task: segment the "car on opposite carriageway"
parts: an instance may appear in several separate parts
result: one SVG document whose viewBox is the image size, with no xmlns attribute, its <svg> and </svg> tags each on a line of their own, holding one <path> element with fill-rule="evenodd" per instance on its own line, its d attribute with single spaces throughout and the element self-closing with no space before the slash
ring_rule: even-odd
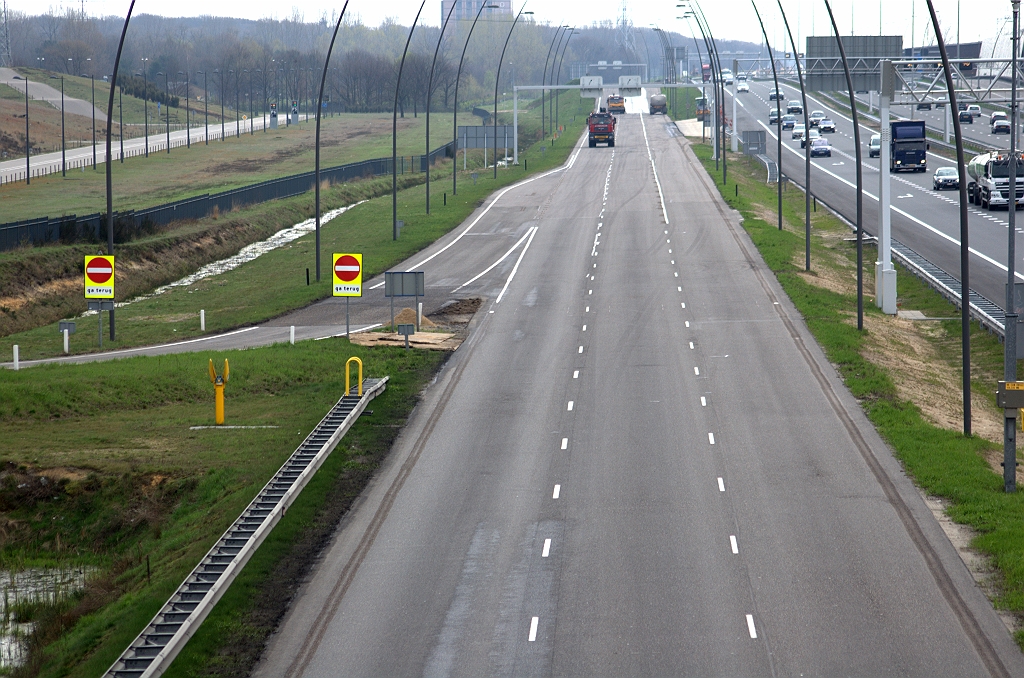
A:
<svg viewBox="0 0 1024 678">
<path fill-rule="evenodd" d="M 742 92 L 749 92 L 750 90 L 749 85 L 745 80 L 741 80 L 736 83 L 736 89 L 737 93 Z"/>
<path fill-rule="evenodd" d="M 991 130 L 991 134 L 1010 134 L 1012 128 L 1011 123 L 1007 120 L 997 120 L 992 123 Z"/>
<path fill-rule="evenodd" d="M 818 125 L 818 129 L 822 134 L 829 133 L 836 133 L 836 125 L 831 119 L 825 118 L 820 121 Z"/>
<path fill-rule="evenodd" d="M 881 145 L 881 134 L 873 134 L 868 142 L 869 158 L 880 157 Z"/>
<path fill-rule="evenodd" d="M 813 126 L 818 126 L 821 121 L 827 118 L 826 113 L 820 110 L 816 110 L 811 112 L 809 116 L 809 123 Z"/>
<path fill-rule="evenodd" d="M 933 190 L 954 189 L 959 189 L 959 179 L 957 169 L 953 167 L 940 167 L 935 172 L 933 176 Z"/>
<path fill-rule="evenodd" d="M 773 108 L 769 110 L 769 125 L 777 125 L 779 121 L 779 114 L 778 110 Z"/>
<path fill-rule="evenodd" d="M 831 157 L 832 153 L 831 147 L 827 139 L 820 138 L 812 140 L 810 148 L 810 156 L 815 157 L 822 156 L 827 157 Z"/>
<path fill-rule="evenodd" d="M 806 132 L 804 124 L 798 124 L 793 126 L 792 136 L 791 138 L 795 140 L 798 139 L 803 139 L 805 136 L 805 132 Z"/>
<path fill-rule="evenodd" d="M 782 130 L 790 130 L 795 128 L 796 122 L 796 116 L 787 114 L 782 116 Z"/>
</svg>

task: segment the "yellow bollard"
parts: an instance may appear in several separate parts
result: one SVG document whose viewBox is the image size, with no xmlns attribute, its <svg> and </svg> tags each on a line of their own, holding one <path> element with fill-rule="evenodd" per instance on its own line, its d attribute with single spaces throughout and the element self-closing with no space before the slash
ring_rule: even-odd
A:
<svg viewBox="0 0 1024 678">
<path fill-rule="evenodd" d="M 229 367 L 227 358 L 224 362 L 224 368 L 222 376 L 217 375 L 214 367 L 213 360 L 210 358 L 208 367 L 210 379 L 215 387 L 215 423 L 218 425 L 223 425 L 225 420 L 224 413 L 224 388 L 229 376 Z"/>
<path fill-rule="evenodd" d="M 346 395 L 350 395 L 350 365 L 354 360 L 358 365 L 358 374 L 357 391 L 359 396 L 361 397 L 363 393 L 362 387 L 363 381 L 363 365 L 361 359 L 354 356 L 349 358 L 345 365 L 346 389 Z"/>
</svg>

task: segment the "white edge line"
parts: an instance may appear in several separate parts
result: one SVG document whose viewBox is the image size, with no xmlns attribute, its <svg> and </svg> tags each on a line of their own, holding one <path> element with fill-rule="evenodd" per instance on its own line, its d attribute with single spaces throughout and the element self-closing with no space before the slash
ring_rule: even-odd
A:
<svg viewBox="0 0 1024 678">
<path fill-rule="evenodd" d="M 515 251 L 519 246 L 537 227 L 535 226 L 529 229 L 505 254 L 486 269 L 474 277 L 453 290 L 452 294 L 471 284 L 489 272 L 507 258 L 511 253 Z"/>
<path fill-rule="evenodd" d="M 499 304 L 503 297 L 515 275 L 522 260 L 529 248 L 534 236 L 537 231 L 537 227 L 533 227 L 534 230 L 530 233 L 529 238 L 514 266 L 506 282 L 496 300 L 495 304 Z"/>
<path fill-rule="evenodd" d="M 562 166 L 529 178 L 507 187 L 500 191 L 477 218 L 451 242 L 433 254 L 411 266 L 410 269 L 416 269 L 430 261 L 454 245 L 466 235 L 490 210 L 507 192 L 555 173 L 569 169 L 582 148 L 582 138 L 581 136 L 580 147 L 567 163 Z M 377 289 L 384 286 L 383 281 L 367 289 Z"/>
<path fill-rule="evenodd" d="M 654 162 L 649 143 L 643 114 L 642 111 L 639 113 L 641 122 L 649 159 L 651 163 L 655 182 L 657 187 L 666 225 L 669 224 L 669 220 L 661 185 L 658 176 L 655 162 Z"/>
</svg>

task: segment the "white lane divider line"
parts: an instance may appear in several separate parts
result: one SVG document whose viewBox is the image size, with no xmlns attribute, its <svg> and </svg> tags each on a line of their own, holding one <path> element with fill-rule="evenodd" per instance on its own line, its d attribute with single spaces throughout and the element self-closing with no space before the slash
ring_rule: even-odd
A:
<svg viewBox="0 0 1024 678">
<path fill-rule="evenodd" d="M 749 634 L 751 639 L 757 639 L 757 634 L 752 614 L 747 614 L 746 618 Z"/>
<path fill-rule="evenodd" d="M 588 294 L 591 295 L 593 294 L 593 290 L 591 288 L 589 291 L 588 289 Z"/>
<path fill-rule="evenodd" d="M 735 535 L 730 535 L 730 541 L 731 549 L 733 554 L 738 554 L 738 544 Z"/>
<path fill-rule="evenodd" d="M 701 396 L 700 399 L 702 407 L 706 407 L 706 398 L 703 396 Z"/>
<path fill-rule="evenodd" d="M 675 265 L 675 261 L 673 260 L 670 261 L 671 265 Z"/>
<path fill-rule="evenodd" d="M 685 302 L 681 302 L 681 306 L 683 310 L 684 309 L 686 308 Z"/>
<path fill-rule="evenodd" d="M 649 142 L 643 113 L 641 111 L 640 116 L 645 143 L 648 155 L 652 168 L 654 178 L 658 191 L 661 205 L 666 226 L 670 223 L 668 218 L 666 206 L 661 184 L 658 175 L 655 161 L 654 161 Z"/>
<path fill-rule="evenodd" d="M 568 438 L 562 438 L 561 445 L 561 450 L 566 450 L 568 445 Z"/>
<path fill-rule="evenodd" d="M 716 444 L 715 443 L 715 438 L 713 432 L 708 432 L 709 443 L 712 445 Z"/>
<path fill-rule="evenodd" d="M 720 492 L 725 492 L 725 486 L 724 481 L 722 477 L 718 477 L 717 479 L 718 485 Z"/>
<path fill-rule="evenodd" d="M 531 642 L 535 642 L 536 638 L 539 621 L 539 619 L 537 616 L 532 617 L 529 634 L 528 641 Z"/>
<path fill-rule="evenodd" d="M 679 276 L 678 272 L 674 272 L 674 277 L 678 278 Z"/>
<path fill-rule="evenodd" d="M 544 542 L 542 553 L 542 557 L 545 558 L 549 557 L 551 543 L 551 539 L 547 538 Z"/>
<path fill-rule="evenodd" d="M 514 189 L 550 175 L 571 168 L 582 147 L 581 145 L 567 164 L 563 166 L 524 180 L 508 187 L 499 192 L 491 202 L 475 220 L 451 242 L 433 254 L 411 266 L 409 270 L 416 270 L 453 246 L 467 234 L 497 203 L 505 194 Z M 384 286 L 383 281 L 368 289 L 377 289 Z"/>
<path fill-rule="evenodd" d="M 699 373 L 699 369 L 696 365 L 693 369 L 694 369 L 694 372 L 695 376 L 699 376 L 700 372 Z M 692 344 L 691 347 L 692 349 Z"/>
<path fill-rule="evenodd" d="M 578 379 L 579 377 L 579 370 L 575 370 L 573 375 L 573 379 Z"/>
<path fill-rule="evenodd" d="M 529 236 L 529 237 L 506 282 L 496 300 L 495 304 L 500 303 L 511 282 L 515 276 L 521 262 L 529 248 L 532 242 L 533 238 L 537 231 L 535 226 Z"/>
<path fill-rule="evenodd" d="M 694 345 L 692 341 L 690 343 L 689 341 L 689 346 L 690 350 L 692 350 L 694 349 Z"/>
<path fill-rule="evenodd" d="M 685 327 L 688 328 L 690 327 L 690 325 L 689 321 L 684 321 Z"/>
<path fill-rule="evenodd" d="M 585 332 L 587 330 L 587 326 L 585 323 L 582 327 L 582 331 Z"/>
<path fill-rule="evenodd" d="M 670 254 L 672 254 L 672 250 L 670 247 L 668 250 L 669 255 Z"/>
<path fill-rule="evenodd" d="M 560 484 L 559 484 L 554 485 L 554 486 L 552 498 L 554 499 L 558 499 L 560 494 Z"/>
<path fill-rule="evenodd" d="M 574 401 L 569 400 L 568 403 L 567 409 L 568 411 L 572 411 L 574 407 Z"/>
<path fill-rule="evenodd" d="M 582 354 L 583 352 L 583 346 L 579 346 L 578 351 L 579 354 Z"/>
<path fill-rule="evenodd" d="M 534 226 L 529 229 L 509 250 L 496 261 L 483 271 L 474 277 L 453 290 L 452 293 L 457 292 L 461 289 L 471 284 L 480 278 L 485 275 L 502 262 L 518 248 L 538 227 Z"/>
<path fill-rule="evenodd" d="M 589 306 L 586 306 L 585 308 L 585 312 L 589 313 Z"/>
</svg>

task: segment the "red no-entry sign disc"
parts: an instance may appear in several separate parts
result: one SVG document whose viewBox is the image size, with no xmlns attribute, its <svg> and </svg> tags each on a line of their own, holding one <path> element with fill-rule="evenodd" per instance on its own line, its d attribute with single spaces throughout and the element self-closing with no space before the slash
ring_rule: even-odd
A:
<svg viewBox="0 0 1024 678">
<path fill-rule="evenodd" d="M 360 275 L 361 267 L 359 262 L 356 258 L 349 255 L 345 255 L 336 259 L 335 266 L 335 272 L 337 277 L 344 282 L 350 282 L 356 279 Z"/>
<path fill-rule="evenodd" d="M 103 284 L 110 280 L 113 274 L 113 267 L 109 261 L 103 258 L 93 258 L 86 267 L 86 275 L 89 281 L 95 284 Z"/>
</svg>

